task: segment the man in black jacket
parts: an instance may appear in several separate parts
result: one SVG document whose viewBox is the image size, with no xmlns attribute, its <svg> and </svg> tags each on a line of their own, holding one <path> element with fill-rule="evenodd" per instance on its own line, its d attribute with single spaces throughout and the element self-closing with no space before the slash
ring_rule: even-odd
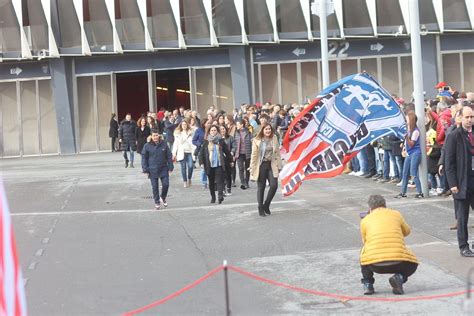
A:
<svg viewBox="0 0 474 316">
<path fill-rule="evenodd" d="M 116 114 L 112 112 L 111 117 L 109 131 L 109 136 L 111 139 L 111 144 L 112 152 L 118 151 L 117 150 L 115 145 L 118 135 L 119 125 L 116 119 Z"/>
<path fill-rule="evenodd" d="M 235 158 L 239 169 L 239 176 L 241 183 L 240 188 L 244 190 L 249 188 L 249 184 L 250 172 L 249 172 L 251 152 L 252 148 L 252 135 L 249 131 L 244 125 L 242 120 L 236 120 L 236 127 L 235 140 L 237 148 L 235 153 L 234 160 Z"/>
<path fill-rule="evenodd" d="M 171 151 L 164 140 L 160 136 L 157 130 L 153 130 L 151 135 L 152 139 L 151 142 L 145 144 L 142 153 L 142 171 L 150 180 L 152 186 L 153 196 L 155 204 L 155 209 L 159 210 L 162 204 L 165 208 L 168 205 L 166 200 L 169 186 L 169 175 L 174 169 Z M 159 185 L 158 180 L 160 180 L 162 185 L 162 192 L 160 196 L 159 192 Z"/>
<path fill-rule="evenodd" d="M 127 156 L 127 152 L 130 151 L 130 167 L 134 169 L 134 153 L 137 149 L 136 136 L 136 129 L 137 127 L 136 122 L 131 119 L 131 114 L 127 114 L 125 120 L 122 121 L 119 131 L 119 140 L 121 148 L 125 162 L 125 168 L 127 168 L 129 161 Z"/>
<path fill-rule="evenodd" d="M 468 220 L 470 207 L 474 207 L 474 136 L 472 132 L 472 127 L 474 119 L 474 115 L 473 110 L 469 107 L 465 106 L 462 110 L 462 121 L 461 128 L 458 128 L 448 135 L 445 144 L 445 171 L 450 189 L 453 194 L 455 211 L 457 218 L 457 235 L 461 256 L 466 257 L 474 257 L 474 253 L 470 250 L 468 242 Z"/>
</svg>

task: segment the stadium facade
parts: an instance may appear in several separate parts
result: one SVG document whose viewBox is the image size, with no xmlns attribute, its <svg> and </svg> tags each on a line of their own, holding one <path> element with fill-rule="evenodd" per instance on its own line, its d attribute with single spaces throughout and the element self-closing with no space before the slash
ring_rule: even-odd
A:
<svg viewBox="0 0 474 316">
<path fill-rule="evenodd" d="M 312 9 L 312 0 L 0 0 L 0 157 L 58 154 L 109 150 L 110 144 L 108 134 L 110 113 L 117 112 L 120 120 L 129 111 L 134 116 L 161 108 L 172 109 L 179 106 L 194 109 L 203 114 L 211 104 L 230 112 L 236 104 L 261 102 L 302 103 L 322 89 L 319 19 Z M 370 73 L 390 92 L 410 101 L 413 88 L 408 0 L 333 0 L 334 13 L 328 17 L 330 82 L 363 70 Z M 434 96 L 436 83 L 443 80 L 459 91 L 474 90 L 474 0 L 419 0 L 424 84 L 427 96 Z"/>
</svg>

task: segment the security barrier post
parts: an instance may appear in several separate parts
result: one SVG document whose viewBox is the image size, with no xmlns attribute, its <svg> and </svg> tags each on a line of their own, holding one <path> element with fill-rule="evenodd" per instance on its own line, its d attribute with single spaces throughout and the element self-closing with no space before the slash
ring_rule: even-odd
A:
<svg viewBox="0 0 474 316">
<path fill-rule="evenodd" d="M 228 279 L 228 265 L 227 260 L 224 260 L 223 263 L 224 276 L 225 286 L 225 298 L 226 312 L 226 316 L 230 316 L 231 312 L 230 314 L 229 298 Z"/>
</svg>

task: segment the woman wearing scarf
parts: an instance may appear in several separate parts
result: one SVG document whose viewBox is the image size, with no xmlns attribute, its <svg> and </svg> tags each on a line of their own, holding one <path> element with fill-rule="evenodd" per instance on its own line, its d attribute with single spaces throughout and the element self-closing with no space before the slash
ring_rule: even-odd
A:
<svg viewBox="0 0 474 316">
<path fill-rule="evenodd" d="M 209 130 L 201 147 L 199 154 L 199 162 L 201 166 L 203 166 L 208 177 L 209 189 L 211 196 L 211 203 L 216 203 L 215 188 L 217 183 L 218 199 L 218 203 L 221 204 L 224 199 L 224 183 L 225 169 L 231 159 L 231 155 L 225 143 L 225 141 L 219 134 L 219 127 L 213 124 L 209 129 Z"/>
<path fill-rule="evenodd" d="M 282 168 L 282 164 L 278 139 L 271 125 L 267 123 L 263 123 L 259 132 L 252 143 L 252 151 L 250 165 L 250 179 L 253 181 L 257 181 L 257 191 L 258 211 L 260 216 L 270 215 L 270 205 L 278 186 L 278 180 L 279 172 Z M 265 188 L 267 180 L 268 180 L 270 187 L 265 201 L 264 203 Z"/>
</svg>

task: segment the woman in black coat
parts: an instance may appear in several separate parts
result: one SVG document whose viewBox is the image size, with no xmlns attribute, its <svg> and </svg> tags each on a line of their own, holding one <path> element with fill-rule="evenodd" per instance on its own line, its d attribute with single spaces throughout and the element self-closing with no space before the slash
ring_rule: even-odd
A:
<svg viewBox="0 0 474 316">
<path fill-rule="evenodd" d="M 112 152 L 118 151 L 117 150 L 115 146 L 116 140 L 118 136 L 118 133 L 119 125 L 116 119 L 116 114 L 112 112 L 111 116 L 109 132 L 109 136 L 111 139 L 111 144 Z"/>
<path fill-rule="evenodd" d="M 219 205 L 224 199 L 224 181 L 226 166 L 228 166 L 231 159 L 231 155 L 225 143 L 225 141 L 219 134 L 219 127 L 213 124 L 209 129 L 209 131 L 201 147 L 199 154 L 199 162 L 201 166 L 204 166 L 204 169 L 208 177 L 209 188 L 211 197 L 211 203 L 215 203 L 216 199 L 215 192 L 215 187 L 217 183 L 218 199 Z"/>
<path fill-rule="evenodd" d="M 147 124 L 147 120 L 143 117 L 142 117 L 138 120 L 137 125 L 136 133 L 137 147 L 137 151 L 140 155 L 141 154 L 144 146 L 147 142 L 148 138 L 151 134 L 151 130 L 149 126 Z"/>
</svg>

